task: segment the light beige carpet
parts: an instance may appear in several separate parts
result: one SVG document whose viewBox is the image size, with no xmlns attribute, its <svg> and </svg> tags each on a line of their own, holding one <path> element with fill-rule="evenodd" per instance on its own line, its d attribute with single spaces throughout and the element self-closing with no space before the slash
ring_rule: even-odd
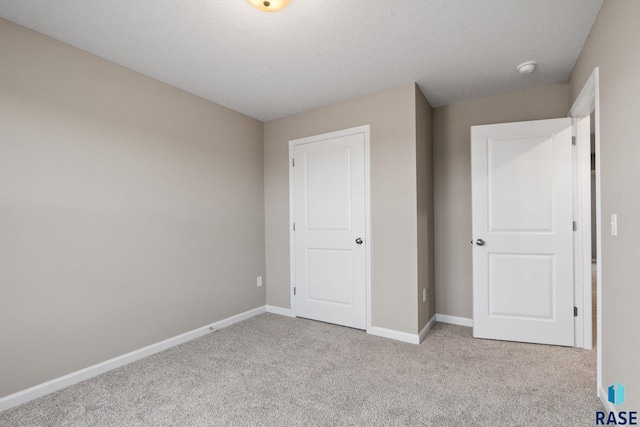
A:
<svg viewBox="0 0 640 427">
<path fill-rule="evenodd" d="M 305 320 L 264 314 L 94 378 L 0 414 L 0 426 L 179 426 L 212 425 L 239 426 L 259 425 L 272 426 L 345 425 L 368 426 L 585 426 L 594 424 L 595 411 L 603 409 L 595 393 L 596 352 L 579 349 L 473 339 L 469 328 L 438 323 L 420 346 L 367 335 L 361 331 Z"/>
</svg>

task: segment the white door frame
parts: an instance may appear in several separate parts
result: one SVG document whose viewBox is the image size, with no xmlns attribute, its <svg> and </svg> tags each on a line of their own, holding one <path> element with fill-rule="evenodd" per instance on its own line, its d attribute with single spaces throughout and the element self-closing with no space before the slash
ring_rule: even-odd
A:
<svg viewBox="0 0 640 427">
<path fill-rule="evenodd" d="M 366 330 L 369 334 L 371 330 L 371 249 L 372 245 L 371 232 L 371 227 L 370 166 L 370 124 L 356 127 L 307 137 L 297 139 L 289 141 L 289 200 L 290 210 L 289 214 L 290 268 L 290 305 L 293 316 L 297 316 L 294 296 L 295 278 L 295 237 L 293 229 L 293 225 L 295 216 L 294 203 L 294 172 L 293 168 L 294 150 L 295 146 L 299 145 L 333 138 L 337 138 L 361 133 L 364 134 L 365 184 L 365 276 L 366 310 Z"/>
<path fill-rule="evenodd" d="M 590 116 L 580 118 L 572 117 L 572 126 L 575 139 L 575 146 L 573 152 L 573 219 L 577 225 L 576 231 L 573 235 L 574 257 L 574 305 L 578 310 L 578 314 L 574 319 L 574 335 L 575 339 L 574 346 L 579 348 L 592 349 L 592 297 L 591 282 L 592 278 L 591 261 L 591 195 L 590 128 Z M 585 262 L 585 255 L 588 254 L 589 262 Z"/>
<path fill-rule="evenodd" d="M 568 116 L 577 119 L 585 118 L 595 111 L 596 191 L 596 247 L 598 259 L 597 268 L 597 338 L 596 342 L 597 362 L 597 380 L 598 396 L 602 398 L 601 394 L 602 386 L 601 370 L 602 340 L 602 236 L 601 223 L 602 219 L 601 196 L 600 146 L 600 105 L 599 82 L 599 68 L 596 67 L 583 87 L 571 108 Z M 578 226 L 578 233 L 582 241 L 576 248 L 575 264 L 584 272 L 588 266 L 590 272 L 591 262 L 591 237 L 590 224 L 586 224 L 582 227 Z M 583 298 L 576 301 L 579 311 L 583 313 L 591 312 L 591 274 L 587 275 L 583 274 L 582 281 L 575 283 L 576 295 L 582 294 Z M 579 186 L 576 194 L 577 202 L 577 221 L 590 216 L 586 211 L 591 211 L 585 200 L 590 200 L 590 188 L 585 186 Z M 582 322 L 583 332 L 582 339 L 584 348 L 591 348 L 591 334 L 592 322 L 590 317 L 583 316 Z M 580 156 L 581 160 L 580 168 L 582 173 L 578 178 L 582 183 L 586 179 L 590 179 L 590 157 Z M 588 135 L 582 139 L 578 133 L 577 144 L 583 143 L 579 150 L 589 150 L 590 139 Z M 589 177 L 585 178 L 588 173 Z"/>
</svg>

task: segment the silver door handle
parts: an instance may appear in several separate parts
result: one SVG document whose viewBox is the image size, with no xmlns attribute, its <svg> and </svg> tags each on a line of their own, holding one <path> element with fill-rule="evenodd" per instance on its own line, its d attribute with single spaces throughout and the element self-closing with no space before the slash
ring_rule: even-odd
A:
<svg viewBox="0 0 640 427">
<path fill-rule="evenodd" d="M 480 246 L 484 246 L 485 244 L 484 240 L 482 239 L 477 239 L 476 242 L 477 245 Z"/>
<path fill-rule="evenodd" d="M 364 241 L 360 238 L 357 238 L 355 241 L 356 244 L 361 245 L 363 242 Z"/>
</svg>

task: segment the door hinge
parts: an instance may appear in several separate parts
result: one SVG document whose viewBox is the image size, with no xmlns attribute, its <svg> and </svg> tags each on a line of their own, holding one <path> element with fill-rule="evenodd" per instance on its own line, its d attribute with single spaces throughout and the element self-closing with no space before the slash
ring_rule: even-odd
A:
<svg viewBox="0 0 640 427">
<path fill-rule="evenodd" d="M 576 136 L 572 136 L 572 146 L 576 146 Z"/>
<path fill-rule="evenodd" d="M 575 221 L 573 221 L 573 231 L 577 231 L 577 222 Z"/>
<path fill-rule="evenodd" d="M 292 167 L 295 167 L 295 159 L 292 159 Z"/>
<path fill-rule="evenodd" d="M 293 231 L 295 231 L 295 221 L 293 224 Z"/>
<path fill-rule="evenodd" d="M 296 286 L 295 288 L 294 286 L 293 291 L 294 297 L 296 294 Z"/>
<path fill-rule="evenodd" d="M 574 306 L 574 317 L 577 317 L 578 315 L 578 308 Z"/>
</svg>

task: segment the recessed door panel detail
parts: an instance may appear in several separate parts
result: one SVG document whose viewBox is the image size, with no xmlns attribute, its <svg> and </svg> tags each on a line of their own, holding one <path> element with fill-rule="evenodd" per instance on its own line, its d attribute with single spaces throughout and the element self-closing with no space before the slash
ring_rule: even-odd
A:
<svg viewBox="0 0 640 427">
<path fill-rule="evenodd" d="M 541 137 L 506 138 L 489 139 L 487 148 L 488 154 L 488 174 L 490 198 L 489 211 L 489 231 L 551 232 L 553 227 L 553 177 L 554 173 L 553 154 L 553 138 L 549 136 Z"/>
<path fill-rule="evenodd" d="M 308 299 L 333 304 L 340 304 L 351 305 L 352 301 L 352 289 L 353 285 L 352 276 L 352 266 L 351 251 L 332 250 L 320 249 L 307 249 Z"/>
<path fill-rule="evenodd" d="M 489 295 L 489 316 L 497 316 L 526 319 L 554 319 L 554 295 L 555 287 L 553 255 L 521 254 L 490 254 L 488 271 Z"/>
<path fill-rule="evenodd" d="M 351 193 L 349 176 L 350 172 L 350 149 L 348 147 L 339 149 L 309 153 L 305 157 L 307 194 L 307 230 L 347 230 L 351 228 L 350 197 Z"/>
</svg>

